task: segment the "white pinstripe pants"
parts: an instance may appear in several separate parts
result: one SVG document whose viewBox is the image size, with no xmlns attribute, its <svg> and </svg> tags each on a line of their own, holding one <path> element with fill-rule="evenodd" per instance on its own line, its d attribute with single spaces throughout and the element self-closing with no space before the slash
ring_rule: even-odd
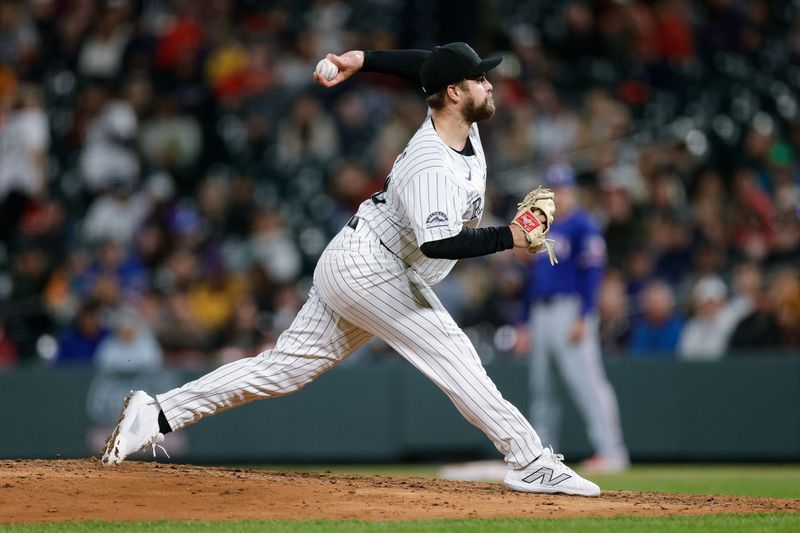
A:
<svg viewBox="0 0 800 533">
<path fill-rule="evenodd" d="M 539 438 L 528 422 L 514 406 L 504 399 L 486 373 L 474 348 L 427 284 L 380 244 L 365 222 L 361 221 L 356 230 L 345 227 L 331 242 L 319 260 L 309 298 L 289 328 L 279 338 L 275 347 L 256 356 L 229 363 L 194 381 L 156 397 L 171 427 L 176 430 L 222 411 L 257 399 L 281 396 L 298 390 L 344 359 L 374 335 L 380 337 L 443 390 L 463 416 L 487 435 L 513 468 L 523 468 L 541 454 L 542 445 Z"/>
</svg>

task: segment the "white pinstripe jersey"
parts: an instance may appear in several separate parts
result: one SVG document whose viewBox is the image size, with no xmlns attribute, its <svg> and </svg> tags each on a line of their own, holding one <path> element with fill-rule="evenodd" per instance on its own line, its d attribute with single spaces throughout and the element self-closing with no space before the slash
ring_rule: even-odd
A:
<svg viewBox="0 0 800 533">
<path fill-rule="evenodd" d="M 455 265 L 455 260 L 427 258 L 419 248 L 426 242 L 444 239 L 457 235 L 463 226 L 476 227 L 479 223 L 483 212 L 487 169 L 477 125 L 473 123 L 469 130 L 469 138 L 474 150 L 474 155 L 466 156 L 459 154 L 444 143 L 436 132 L 430 114 L 396 159 L 383 190 L 375 194 L 360 205 L 357 215 L 365 220 L 386 247 L 413 269 L 431 285 L 441 281 Z"/>
</svg>

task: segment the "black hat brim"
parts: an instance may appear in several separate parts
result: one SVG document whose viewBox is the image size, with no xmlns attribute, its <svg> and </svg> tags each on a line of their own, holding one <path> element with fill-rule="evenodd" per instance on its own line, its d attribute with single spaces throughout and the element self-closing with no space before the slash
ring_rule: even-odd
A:
<svg viewBox="0 0 800 533">
<path fill-rule="evenodd" d="M 498 66 L 502 61 L 502 56 L 496 56 L 498 57 L 493 57 L 482 60 L 476 67 L 476 70 L 471 75 L 476 76 L 488 72 Z"/>
</svg>

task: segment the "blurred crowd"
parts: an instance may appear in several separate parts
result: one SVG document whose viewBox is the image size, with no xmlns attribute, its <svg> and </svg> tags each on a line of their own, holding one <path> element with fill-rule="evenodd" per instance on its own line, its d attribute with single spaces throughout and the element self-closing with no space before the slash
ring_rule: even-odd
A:
<svg viewBox="0 0 800 533">
<path fill-rule="evenodd" d="M 490 172 L 484 225 L 507 222 L 518 200 L 553 163 L 569 164 L 577 175 L 582 201 L 602 226 L 608 249 L 608 267 L 599 297 L 602 341 L 608 357 L 680 357 L 709 360 L 741 353 L 800 353 L 800 12 L 794 3 L 762 0 L 488 1 L 333 0 L 0 0 L 0 368 L 23 364 L 84 364 L 113 369 L 204 366 L 255 354 L 272 344 L 302 306 L 318 254 L 363 200 L 380 187 L 395 158 L 426 115 L 421 88 L 391 77 L 365 74 L 329 91 L 311 83 L 315 63 L 327 53 L 357 49 L 424 48 L 455 40 L 469 41 L 482 55 L 502 54 L 505 60 L 491 76 L 498 114 L 480 127 Z M 436 291 L 484 356 L 514 357 L 521 350 L 514 332 L 527 270 L 524 256 L 509 253 L 462 261 Z M 376 342 L 367 356 L 387 356 L 387 349 Z"/>
</svg>

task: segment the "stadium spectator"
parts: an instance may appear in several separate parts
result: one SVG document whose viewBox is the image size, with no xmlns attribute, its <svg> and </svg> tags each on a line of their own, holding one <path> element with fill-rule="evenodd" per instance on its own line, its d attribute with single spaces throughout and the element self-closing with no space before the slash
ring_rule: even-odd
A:
<svg viewBox="0 0 800 533">
<path fill-rule="evenodd" d="M 334 211 L 330 217 L 329 227 L 333 231 L 338 227 L 343 226 L 362 201 L 376 190 L 382 187 L 383 183 L 377 183 L 371 179 L 366 168 L 356 160 L 348 160 L 339 165 L 333 172 L 329 189 L 329 194 L 335 203 Z"/>
<path fill-rule="evenodd" d="M 11 104 L 2 123 L 0 143 L 0 159 L 3 163 L 0 167 L 0 200 L 10 192 L 16 190 L 30 197 L 39 197 L 46 191 L 46 162 L 50 139 L 47 119 L 43 105 L 41 89 L 37 85 L 23 84 L 18 87 L 17 101 Z"/>
<path fill-rule="evenodd" d="M 608 270 L 601 284 L 598 296 L 598 309 L 600 342 L 604 356 L 619 356 L 625 353 L 631 334 L 631 311 L 623 274 L 616 270 Z"/>
<path fill-rule="evenodd" d="M 90 192 L 95 194 L 107 190 L 114 180 L 133 184 L 139 177 L 141 164 L 135 150 L 134 144 L 138 131 L 138 121 L 133 106 L 126 100 L 113 97 L 107 86 L 95 85 L 83 92 L 79 111 L 86 126 L 76 132 L 81 139 L 83 150 L 81 158 L 81 173 Z M 80 128 L 80 123 L 73 124 Z"/>
<path fill-rule="evenodd" d="M 800 346 L 800 274 L 794 267 L 785 267 L 776 273 L 770 289 L 770 294 L 774 305 L 776 321 L 780 334 L 775 344 L 778 349 L 784 351 L 796 351 Z"/>
<path fill-rule="evenodd" d="M 734 181 L 734 212 L 739 215 L 733 219 L 732 236 L 733 247 L 742 257 L 750 260 L 763 261 L 769 255 L 775 234 L 772 203 L 767 193 L 758 186 L 755 173 L 750 169 L 741 167 L 737 171 Z"/>
<path fill-rule="evenodd" d="M 729 210 L 729 199 L 723 178 L 718 171 L 705 167 L 696 179 L 691 200 L 692 213 L 696 230 L 698 237 L 716 248 L 727 248 L 730 238 L 731 217 Z"/>
<path fill-rule="evenodd" d="M 747 314 L 754 310 L 763 284 L 762 271 L 757 263 L 741 263 L 734 268 L 732 274 L 732 287 L 733 291 L 730 303 L 747 309 Z"/>
<path fill-rule="evenodd" d="M 208 355 L 213 348 L 214 339 L 212 333 L 199 324 L 191 310 L 186 290 L 177 288 L 167 290 L 164 294 L 153 291 L 144 294 L 140 303 L 139 308 L 147 320 L 164 352 L 166 366 L 202 367 L 210 362 Z"/>
<path fill-rule="evenodd" d="M 293 169 L 302 164 L 312 163 L 323 164 L 329 163 L 338 152 L 338 132 L 331 116 L 327 114 L 316 99 L 306 95 L 298 98 L 293 104 L 291 114 L 278 124 L 277 144 L 278 164 Z"/>
<path fill-rule="evenodd" d="M 642 315 L 632 326 L 631 338 L 628 344 L 628 351 L 632 357 L 647 357 L 670 356 L 674 355 L 683 326 L 683 320 L 677 313 L 675 309 L 675 298 L 672 288 L 666 283 L 662 281 L 654 281 L 646 285 L 641 294 L 641 303 Z"/>
<path fill-rule="evenodd" d="M 342 226 L 342 214 L 376 190 L 426 111 L 419 88 L 369 75 L 348 81 L 348 91 L 315 92 L 310 75 L 321 51 L 336 51 L 338 43 L 359 43 L 364 48 L 428 48 L 447 22 L 420 11 L 413 30 L 376 13 L 371 2 L 312 2 L 311 6 L 245 1 L 72 2 L 0 0 L 0 305 L 7 337 L 24 363 L 36 356 L 38 339 L 64 331 L 85 299 L 96 299 L 105 313 L 125 304 L 138 306 L 164 347 L 165 364 L 199 366 L 230 339 L 218 337 L 243 305 L 243 323 L 258 315 L 267 342 L 279 318 L 297 306 L 323 243 Z M 625 349 L 641 329 L 641 292 L 656 276 L 667 280 L 677 309 L 689 308 L 692 286 L 708 274 L 732 280 L 732 301 L 740 296 L 736 280 L 780 271 L 800 259 L 800 126 L 794 64 L 798 61 L 797 6 L 754 1 L 560 2 L 525 1 L 514 3 L 513 17 L 485 20 L 481 49 L 505 54 L 492 82 L 500 110 L 482 131 L 482 144 L 493 170 L 485 216 L 506 220 L 519 195 L 530 187 L 523 177 L 538 174 L 553 158 L 573 164 L 582 201 L 600 221 L 615 273 L 601 292 L 601 332 L 605 347 Z M 459 279 L 439 289 L 488 339 L 521 302 L 513 271 L 476 260 L 455 272 Z M 749 289 L 755 308 L 732 335 L 731 350 L 793 350 L 793 305 L 789 296 Z M 216 269 L 253 299 L 254 308 L 226 295 L 213 320 L 198 317 L 191 299 L 213 293 L 203 275 Z M 119 263 L 106 263 L 110 240 L 120 243 Z"/>
<path fill-rule="evenodd" d="M 277 285 L 290 282 L 298 276 L 301 266 L 301 257 L 296 245 L 279 214 L 263 208 L 254 215 L 252 229 L 249 241 L 250 254 L 256 264 L 260 267 L 270 283 Z"/>
<path fill-rule="evenodd" d="M 113 176 L 106 181 L 106 193 L 97 197 L 91 205 L 85 218 L 83 226 L 84 240 L 88 243 L 94 244 L 105 241 L 112 241 L 121 245 L 126 246 L 131 243 L 136 232 L 149 214 L 150 205 L 146 195 L 140 192 L 136 192 L 136 188 L 131 178 Z"/>
<path fill-rule="evenodd" d="M 644 226 L 641 210 L 636 207 L 627 189 L 612 176 L 606 174 L 601 180 L 600 192 L 597 196 L 598 200 L 594 203 L 593 210 L 602 225 L 608 249 L 609 264 L 620 269 L 624 265 L 627 252 L 631 249 L 632 243 L 641 242 L 644 237 Z"/>
<path fill-rule="evenodd" d="M 751 303 L 745 298 L 729 301 L 727 297 L 727 286 L 718 276 L 709 275 L 702 278 L 696 283 L 692 292 L 692 300 L 694 315 L 685 324 L 678 343 L 678 353 L 681 358 L 689 360 L 714 360 L 723 357 L 728 346 L 729 339 L 739 321 L 751 310 Z"/>
<path fill-rule="evenodd" d="M 774 209 L 776 230 L 771 250 L 770 261 L 776 263 L 792 263 L 797 264 L 800 257 L 800 217 L 798 211 L 800 207 L 800 185 L 794 183 L 794 176 L 791 181 L 777 186 L 775 190 L 775 202 Z"/>
<path fill-rule="evenodd" d="M 225 325 L 229 322 L 239 301 L 245 293 L 245 286 L 242 276 L 230 271 L 217 253 L 211 251 L 202 266 L 202 275 L 189 288 L 187 292 L 187 301 L 194 322 L 204 329 L 215 335 L 220 333 Z"/>
<path fill-rule="evenodd" d="M 755 308 L 737 324 L 731 339 L 731 349 L 737 354 L 760 352 L 776 352 L 797 351 L 799 339 L 797 329 L 800 324 L 800 279 L 797 271 L 790 267 L 785 267 L 774 274 L 766 289 L 758 293 Z"/>
<path fill-rule="evenodd" d="M 0 64 L 14 64 L 27 67 L 37 54 L 39 43 L 39 36 L 27 10 L 24 2 L 14 1 L 0 2 Z"/>
<path fill-rule="evenodd" d="M 101 13 L 95 18 L 93 29 L 86 37 L 78 55 L 78 70 L 81 75 L 90 78 L 112 80 L 122 72 L 124 55 L 131 37 L 132 29 L 129 23 L 128 2 L 107 2 L 101 9 Z"/>
<path fill-rule="evenodd" d="M 263 319 L 259 311 L 257 304 L 254 299 L 245 297 L 239 301 L 229 323 L 223 330 L 225 337 L 223 341 L 223 346 L 220 350 L 219 361 L 223 364 L 261 351 L 261 347 L 265 345 L 267 341 L 264 329 Z"/>
<path fill-rule="evenodd" d="M 146 164 L 151 168 L 159 168 L 175 175 L 183 175 L 193 169 L 202 152 L 204 144 L 203 133 L 200 125 L 194 117 L 187 113 L 180 113 L 174 99 L 166 94 L 156 97 L 151 115 L 143 120 L 139 133 L 139 145 Z"/>
<path fill-rule="evenodd" d="M 54 361 L 58 365 L 70 365 L 74 364 L 89 365 L 93 364 L 95 355 L 100 344 L 109 335 L 109 330 L 104 326 L 101 314 L 101 307 L 94 300 L 87 300 L 79 308 L 72 324 L 58 338 L 58 347 Z"/>
<path fill-rule="evenodd" d="M 113 240 L 106 240 L 98 243 L 93 250 L 93 258 L 81 273 L 76 283 L 85 290 L 90 290 L 103 277 L 113 278 L 124 296 L 132 297 L 144 290 L 149 282 L 148 273 L 138 258 L 128 252 L 128 248 Z"/>
<path fill-rule="evenodd" d="M 10 241 L 31 201 L 43 196 L 47 189 L 46 161 L 50 138 L 47 120 L 43 106 L 41 91 L 37 86 L 28 84 L 19 86 L 13 72 L 6 71 L 0 61 L 0 242 Z"/>
<path fill-rule="evenodd" d="M 94 359 L 95 366 L 104 371 L 139 371 L 156 370 L 161 367 L 163 359 L 162 351 L 148 325 L 131 309 L 124 308 L 117 311 L 111 318 L 111 332 L 99 343 Z"/>
<path fill-rule="evenodd" d="M 246 175 L 235 175 L 231 180 L 229 189 L 230 193 L 229 203 L 225 223 L 225 233 L 236 238 L 242 238 L 248 235 L 252 227 L 254 217 L 258 208 L 255 199 L 253 195 L 256 187 L 254 179 L 250 176 Z"/>
<path fill-rule="evenodd" d="M 574 149 L 578 143 L 580 123 L 575 113 L 564 105 L 550 80 L 539 80 L 534 83 L 531 92 L 531 100 L 534 112 L 528 131 L 528 140 L 529 148 L 537 159 L 547 161 L 556 160 L 563 154 L 568 153 Z"/>
</svg>

